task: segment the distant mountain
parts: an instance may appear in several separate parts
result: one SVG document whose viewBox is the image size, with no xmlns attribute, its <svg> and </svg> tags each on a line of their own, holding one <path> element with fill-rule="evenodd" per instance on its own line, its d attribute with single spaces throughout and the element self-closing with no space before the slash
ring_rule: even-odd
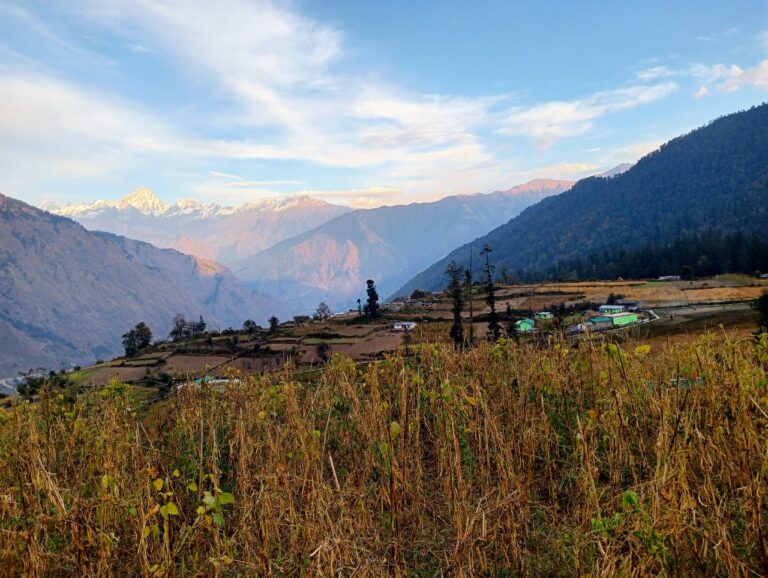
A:
<svg viewBox="0 0 768 578">
<path fill-rule="evenodd" d="M 561 262 L 599 256 L 649 246 L 659 246 L 710 230 L 749 233 L 768 230 L 768 103 L 748 110 L 720 118 L 684 136 L 676 138 L 642 159 L 628 171 L 608 179 L 596 177 L 584 179 L 562 194 L 545 199 L 475 242 L 476 249 L 487 243 L 493 247 L 492 260 L 498 269 L 505 266 L 512 272 L 527 272 L 551 269 Z M 470 246 L 464 244 L 399 288 L 397 294 L 407 294 L 416 288 L 437 289 L 445 286 L 444 270 L 451 260 L 465 265 L 469 260 Z"/>
<path fill-rule="evenodd" d="M 90 232 L 70 219 L 48 213 L 0 194 L 0 378 L 13 377 L 17 372 L 39 366 L 53 368 L 87 363 L 121 353 L 121 334 L 140 321 L 145 321 L 159 338 L 166 336 L 174 315 L 179 312 L 189 317 L 204 316 L 212 327 L 240 326 L 247 317 L 264 323 L 270 315 L 286 316 L 290 313 L 285 306 L 265 296 L 256 294 L 238 282 L 229 271 L 217 263 L 111 234 Z M 150 203 L 147 210 L 158 210 Z"/>
<path fill-rule="evenodd" d="M 100 200 L 90 204 L 61 207 L 48 207 L 53 213 L 74 219 L 90 230 L 104 231 L 139 239 L 160 247 L 174 248 L 186 253 L 216 260 L 226 264 L 249 256 L 282 240 L 298 235 L 352 209 L 331 204 L 321 200 L 299 195 L 244 204 L 236 207 L 213 204 L 202 204 L 193 199 L 182 199 L 171 205 L 165 204 L 149 188 L 141 187 L 119 200 Z"/>
<path fill-rule="evenodd" d="M 610 178 L 622 174 L 634 166 L 632 163 L 622 163 L 596 176 L 604 178 Z"/>
<path fill-rule="evenodd" d="M 253 256 L 232 264 L 235 274 L 255 289 L 279 296 L 297 311 L 311 311 L 322 300 L 337 310 L 346 309 L 354 304 L 357 298 L 363 297 L 366 278 L 376 280 L 380 295 L 384 297 L 430 263 L 441 257 L 457 245 L 487 232 L 516 215 L 526 207 L 546 197 L 562 192 L 572 185 L 571 181 L 538 179 L 511 189 L 492 193 L 446 197 L 438 201 L 355 211 L 337 217 L 312 230 L 282 242 Z"/>
</svg>

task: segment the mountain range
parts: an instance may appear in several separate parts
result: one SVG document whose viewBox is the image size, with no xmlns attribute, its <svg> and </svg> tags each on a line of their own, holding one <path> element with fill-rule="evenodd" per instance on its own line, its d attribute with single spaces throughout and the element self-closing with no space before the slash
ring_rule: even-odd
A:
<svg viewBox="0 0 768 578">
<path fill-rule="evenodd" d="M 374 279 L 382 297 L 394 290 L 417 272 L 444 255 L 459 244 L 491 230 L 541 199 L 560 193 L 573 185 L 573 181 L 537 179 L 508 190 L 484 194 L 452 196 L 433 202 L 391 206 L 348 212 L 302 234 L 283 241 L 248 258 L 232 263 L 231 267 L 236 276 L 256 290 L 278 296 L 296 311 L 311 311 L 322 300 L 336 310 L 345 309 L 364 296 L 366 279 Z"/>
<path fill-rule="evenodd" d="M 148 187 L 140 187 L 118 201 L 100 200 L 90 204 L 61 207 L 53 206 L 44 207 L 56 214 L 72 218 L 90 230 L 104 231 L 142 240 L 159 247 L 173 248 L 186 253 L 215 260 L 225 264 L 247 257 L 280 241 L 302 233 L 352 209 L 332 204 L 304 195 L 246 203 L 236 207 L 213 204 L 202 204 L 193 199 L 182 199 L 171 205 L 165 204 Z"/>
<path fill-rule="evenodd" d="M 451 196 L 432 202 L 354 210 L 303 195 L 259 201 L 234 207 L 200 203 L 190 198 L 166 205 L 149 188 L 141 187 L 119 200 L 100 200 L 90 204 L 48 208 L 56 214 L 73 218 L 88 229 L 111 232 L 220 262 L 231 268 L 236 275 L 256 291 L 278 296 L 296 312 L 311 312 L 321 300 L 338 310 L 351 307 L 364 290 L 366 278 L 376 279 L 382 293 L 393 290 L 419 271 L 457 246 L 502 224 L 531 204 L 569 188 L 573 181 L 536 179 L 508 190 L 485 194 Z"/>
<path fill-rule="evenodd" d="M 108 358 L 122 353 L 121 335 L 141 320 L 146 322 L 160 339 L 168 334 L 173 316 L 179 312 L 191 319 L 203 315 L 211 327 L 241 326 L 247 317 L 264 323 L 270 315 L 286 316 L 291 313 L 279 302 L 253 292 L 238 281 L 229 270 L 215 262 L 108 233 L 92 232 L 68 218 L 51 214 L 0 194 L 0 377 L 10 377 L 34 367 L 57 368 L 92 362 L 98 358 Z"/>
<path fill-rule="evenodd" d="M 607 178 L 594 177 L 581 180 L 566 192 L 543 200 L 487 234 L 451 252 L 399 288 L 395 293 L 404 296 L 415 289 L 436 290 L 445 286 L 444 270 L 452 260 L 466 267 L 473 247 L 475 256 L 485 243 L 492 247 L 491 264 L 520 274 L 554 267 L 560 262 L 603 255 L 646 247 L 657 247 L 709 231 L 767 234 L 768 228 L 768 103 L 747 110 L 722 117 L 686 135 L 673 139 L 623 173 Z"/>
</svg>

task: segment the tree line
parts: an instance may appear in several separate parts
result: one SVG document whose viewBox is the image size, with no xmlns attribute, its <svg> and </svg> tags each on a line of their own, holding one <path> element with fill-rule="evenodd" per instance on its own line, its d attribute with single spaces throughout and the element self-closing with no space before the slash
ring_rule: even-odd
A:
<svg viewBox="0 0 768 578">
<path fill-rule="evenodd" d="M 466 270 L 453 260 L 447 266 L 445 273 L 449 281 L 447 289 L 452 301 L 452 315 L 453 319 L 450 334 L 456 348 L 462 348 L 465 342 L 464 329 L 462 314 L 465 301 L 470 304 L 469 335 L 468 343 L 472 344 L 474 340 L 474 316 L 472 307 L 473 299 L 473 274 L 470 260 L 470 265 Z M 496 342 L 501 336 L 501 327 L 496 309 L 496 285 L 494 279 L 495 266 L 490 263 L 491 246 L 485 243 L 480 254 L 485 258 L 485 263 L 482 269 L 484 280 L 485 301 L 489 308 L 487 316 L 489 338 Z"/>
<path fill-rule="evenodd" d="M 647 244 L 641 248 L 605 250 L 593 253 L 586 257 L 578 257 L 562 260 L 550 267 L 527 271 L 518 271 L 518 278 L 522 281 L 569 280 L 629 278 L 653 278 L 666 275 L 680 275 L 684 277 L 705 276 L 733 273 L 756 275 L 768 271 L 768 237 L 757 233 L 727 232 L 716 230 L 709 230 L 695 234 L 679 236 L 673 242 L 658 246 Z"/>
</svg>

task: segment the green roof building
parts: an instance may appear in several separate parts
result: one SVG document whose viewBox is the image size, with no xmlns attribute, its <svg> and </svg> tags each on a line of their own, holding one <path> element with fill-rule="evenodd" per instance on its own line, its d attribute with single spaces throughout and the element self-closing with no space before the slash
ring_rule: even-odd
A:
<svg viewBox="0 0 768 578">
<path fill-rule="evenodd" d="M 625 306 L 616 304 L 607 304 L 599 306 L 599 312 L 602 314 L 612 314 L 621 313 L 625 311 Z"/>
<path fill-rule="evenodd" d="M 534 320 L 530 319 L 521 319 L 516 322 L 517 331 L 520 333 L 528 333 L 532 332 L 535 328 L 535 324 Z"/>
<path fill-rule="evenodd" d="M 626 312 L 624 313 L 619 313 L 608 315 L 614 327 L 629 325 L 634 324 L 638 322 L 638 317 L 637 313 Z"/>
</svg>

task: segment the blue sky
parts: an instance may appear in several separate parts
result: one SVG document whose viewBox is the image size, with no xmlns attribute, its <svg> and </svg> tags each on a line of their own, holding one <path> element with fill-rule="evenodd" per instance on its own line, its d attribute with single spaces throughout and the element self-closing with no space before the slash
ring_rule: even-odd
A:
<svg viewBox="0 0 768 578">
<path fill-rule="evenodd" d="M 764 102 L 768 97 L 768 3 L 763 1 L 719 2 L 518 2 L 306 0 L 293 2 L 165 0 L 0 0 L 0 192 L 34 203 L 67 203 L 119 197 L 144 184 L 168 202 L 184 197 L 229 204 L 300 192 L 355 206 L 376 206 L 507 188 L 535 177 L 576 179 L 636 159 L 669 139 L 721 115 Z"/>
</svg>

